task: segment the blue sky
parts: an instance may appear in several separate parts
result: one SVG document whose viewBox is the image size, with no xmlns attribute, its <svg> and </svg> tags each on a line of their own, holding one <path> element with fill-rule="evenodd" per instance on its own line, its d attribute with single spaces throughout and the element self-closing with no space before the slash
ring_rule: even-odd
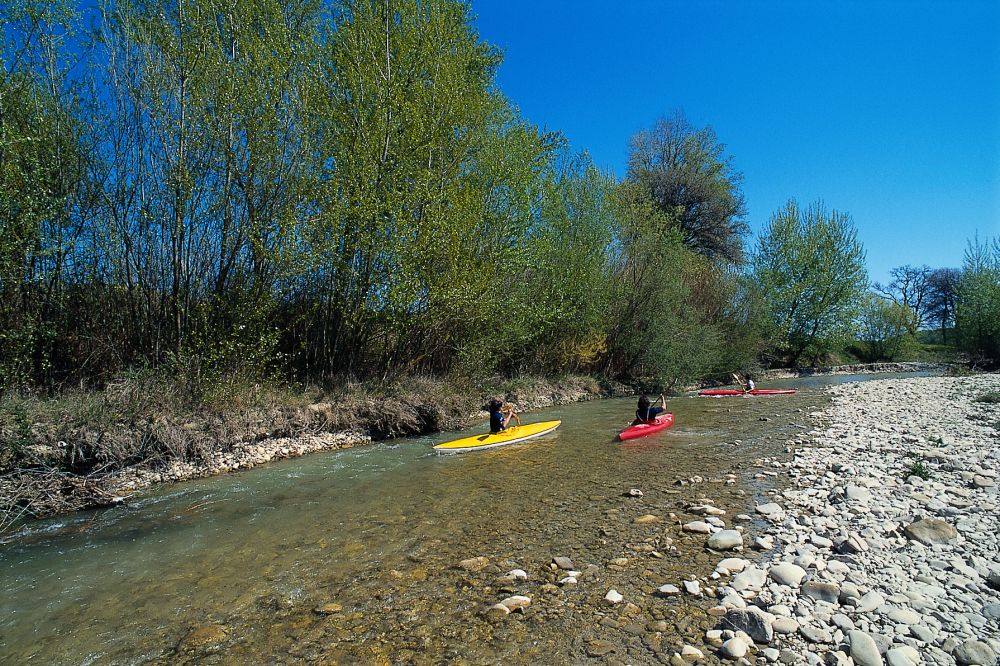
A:
<svg viewBox="0 0 1000 666">
<path fill-rule="evenodd" d="M 712 125 L 743 175 L 751 229 L 760 230 L 775 209 L 792 196 L 803 204 L 822 198 L 829 207 L 850 213 L 866 247 L 872 279 L 884 281 L 890 268 L 904 263 L 959 267 L 968 238 L 1000 235 L 1000 2 L 923 1 L 865 2 L 744 2 L 624 0 L 616 3 L 579 1 L 471 0 L 480 37 L 505 51 L 498 84 L 530 121 L 565 134 L 576 149 L 589 151 L 598 165 L 623 176 L 629 136 L 678 108 L 697 126 Z"/>
</svg>

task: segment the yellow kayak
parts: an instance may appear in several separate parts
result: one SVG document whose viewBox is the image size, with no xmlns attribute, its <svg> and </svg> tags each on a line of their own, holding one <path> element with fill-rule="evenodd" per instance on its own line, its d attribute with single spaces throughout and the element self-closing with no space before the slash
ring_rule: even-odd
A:
<svg viewBox="0 0 1000 666">
<path fill-rule="evenodd" d="M 461 453 L 492 448 L 522 441 L 547 434 L 553 431 L 561 424 L 561 420 L 555 420 L 510 427 L 503 431 L 495 434 L 482 434 L 443 443 L 432 447 L 440 453 Z"/>
</svg>

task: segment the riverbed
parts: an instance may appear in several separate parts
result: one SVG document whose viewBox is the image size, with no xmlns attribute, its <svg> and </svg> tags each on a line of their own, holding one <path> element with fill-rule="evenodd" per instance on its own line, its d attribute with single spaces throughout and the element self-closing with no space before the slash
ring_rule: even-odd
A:
<svg viewBox="0 0 1000 666">
<path fill-rule="evenodd" d="M 714 621 L 704 613 L 711 600 L 695 596 L 660 598 L 653 594 L 662 583 L 708 575 L 719 558 L 704 549 L 704 537 L 679 530 L 684 508 L 707 499 L 731 516 L 748 511 L 783 479 L 755 461 L 780 456 L 813 426 L 810 416 L 827 405 L 826 385 L 869 377 L 815 377 L 775 383 L 800 389 L 792 396 L 716 399 L 687 396 L 670 400 L 676 427 L 630 444 L 614 443 L 614 434 L 629 422 L 634 400 L 604 400 L 524 414 L 525 421 L 563 419 L 563 425 L 553 434 L 522 444 L 467 455 L 437 456 L 431 445 L 472 432 L 417 438 L 287 460 L 243 472 L 156 489 L 121 507 L 40 522 L 0 554 L 0 640 L 9 663 L 83 664 L 182 663 L 576 663 L 607 647 L 607 663 L 658 663 L 684 643 L 684 636 L 709 628 Z M 515 593 L 531 598 L 531 606 L 497 619 L 486 610 Z M 581 574 L 577 583 L 558 585 L 565 573 L 552 563 L 555 557 L 569 558 Z M 603 598 L 614 587 L 626 602 L 609 608 Z M 518 568 L 528 579 L 512 581 L 501 577 Z M 460 567 L 460 562 L 474 558 L 483 565 Z M 765 525 L 750 521 L 748 535 Z"/>
</svg>

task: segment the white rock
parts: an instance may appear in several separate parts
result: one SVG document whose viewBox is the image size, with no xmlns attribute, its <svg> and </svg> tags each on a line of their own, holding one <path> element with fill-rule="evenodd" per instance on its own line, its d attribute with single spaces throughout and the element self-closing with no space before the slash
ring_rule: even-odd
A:
<svg viewBox="0 0 1000 666">
<path fill-rule="evenodd" d="M 773 580 L 779 584 L 797 588 L 806 575 L 806 571 L 798 565 L 786 562 L 782 562 L 771 567 L 768 572 L 768 576 Z"/>
</svg>

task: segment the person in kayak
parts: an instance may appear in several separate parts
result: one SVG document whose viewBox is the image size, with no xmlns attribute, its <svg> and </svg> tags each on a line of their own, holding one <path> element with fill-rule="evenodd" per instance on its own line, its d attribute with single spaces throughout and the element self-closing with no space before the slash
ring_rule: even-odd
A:
<svg viewBox="0 0 1000 666">
<path fill-rule="evenodd" d="M 741 379 L 738 375 L 734 373 L 733 376 L 737 384 L 739 384 L 744 394 L 749 393 L 755 389 L 755 383 L 752 378 L 752 375 L 748 373 L 745 375 L 745 379 Z"/>
<path fill-rule="evenodd" d="M 496 434 L 506 429 L 512 417 L 516 420 L 517 425 L 521 425 L 518 416 L 510 403 L 503 403 L 499 400 L 494 398 L 489 401 L 488 409 L 490 416 L 490 430 L 491 434 Z"/>
<path fill-rule="evenodd" d="M 636 418 L 632 425 L 637 425 L 643 423 L 650 423 L 654 421 L 658 415 L 666 410 L 666 403 L 664 395 L 661 393 L 656 403 L 661 403 L 661 407 L 652 406 L 647 396 L 644 394 L 639 397 L 636 413 Z"/>
</svg>

